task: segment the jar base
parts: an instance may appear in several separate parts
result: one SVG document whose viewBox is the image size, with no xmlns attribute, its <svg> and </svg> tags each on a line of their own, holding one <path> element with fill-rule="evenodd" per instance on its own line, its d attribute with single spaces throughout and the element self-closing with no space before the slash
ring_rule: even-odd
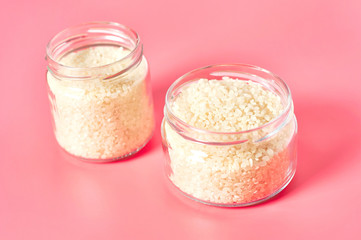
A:
<svg viewBox="0 0 361 240">
<path fill-rule="evenodd" d="M 154 131 L 153 131 L 148 139 L 139 147 L 133 151 L 124 155 L 112 158 L 99 159 L 85 158 L 84 157 L 75 155 L 69 152 L 65 149 L 58 143 L 58 146 L 67 154 L 74 158 L 83 162 L 94 163 L 109 163 L 116 162 L 128 159 L 140 151 L 148 144 L 151 139 L 153 135 Z"/>
<path fill-rule="evenodd" d="M 287 187 L 287 186 L 291 181 L 295 175 L 296 169 L 294 169 L 288 176 L 284 184 L 274 192 L 270 195 L 264 198 L 255 201 L 244 203 L 230 203 L 232 204 L 224 203 L 215 203 L 206 201 L 196 198 L 195 197 L 184 192 L 180 189 L 167 177 L 168 180 L 172 186 L 174 188 L 184 196 L 190 199 L 203 204 L 218 207 L 225 207 L 229 208 L 236 207 L 245 207 L 257 205 L 269 200 L 274 197 Z"/>
</svg>

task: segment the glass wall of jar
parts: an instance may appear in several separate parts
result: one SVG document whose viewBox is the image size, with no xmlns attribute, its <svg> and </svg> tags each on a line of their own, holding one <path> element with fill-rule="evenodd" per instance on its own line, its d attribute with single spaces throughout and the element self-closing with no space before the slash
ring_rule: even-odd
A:
<svg viewBox="0 0 361 240">
<path fill-rule="evenodd" d="M 60 146 L 69 153 L 85 160 L 104 162 L 113 161 L 127 157 L 139 151 L 151 138 L 154 127 L 153 105 L 150 84 L 150 78 L 148 66 L 146 59 L 143 55 L 143 46 L 137 33 L 133 30 L 120 24 L 108 22 L 92 22 L 65 29 L 54 37 L 48 44 L 46 49 L 48 68 L 47 74 L 48 92 L 53 119 L 53 125 L 56 138 Z"/>
<path fill-rule="evenodd" d="M 255 66 L 238 64 L 210 66 L 192 71 L 181 77 L 171 85 L 167 92 L 164 113 L 164 117 L 161 128 L 163 148 L 166 156 L 165 171 L 171 183 L 184 194 L 192 199 L 208 204 L 220 206 L 247 206 L 262 202 L 274 196 L 285 188 L 294 176 L 296 169 L 296 146 L 297 124 L 293 109 L 293 103 L 289 88 L 279 77 L 264 69 Z"/>
</svg>

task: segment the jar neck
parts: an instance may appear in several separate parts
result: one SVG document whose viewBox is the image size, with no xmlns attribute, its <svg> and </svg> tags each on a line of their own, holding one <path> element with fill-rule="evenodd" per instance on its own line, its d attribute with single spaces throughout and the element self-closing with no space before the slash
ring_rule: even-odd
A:
<svg viewBox="0 0 361 240">
<path fill-rule="evenodd" d="M 143 54 L 143 46 L 137 33 L 133 30 L 123 25 L 117 23 L 107 22 L 92 22 L 65 29 L 54 37 L 48 44 L 46 50 L 46 58 L 48 65 L 48 71 L 52 73 L 53 76 L 60 79 L 73 80 L 110 79 L 125 74 L 140 64 Z M 130 52 L 126 56 L 114 62 L 105 65 L 93 67 L 74 67 L 65 65 L 61 63 L 61 59 L 69 53 L 95 46 L 103 46 L 122 47 Z M 120 69 L 115 71 L 114 69 Z"/>
<path fill-rule="evenodd" d="M 291 93 L 288 87 L 282 79 L 267 70 L 252 65 L 236 64 L 231 65 L 218 65 L 210 66 L 192 71 L 183 76 L 174 82 L 169 89 L 166 95 L 166 102 L 164 110 L 164 120 L 171 128 L 186 139 L 201 143 L 219 145 L 238 144 L 251 141 L 254 142 L 259 142 L 267 140 L 276 134 L 293 119 L 294 115 Z M 271 91 L 280 97 L 284 110 L 272 120 L 263 125 L 256 128 L 243 131 L 233 132 L 216 132 L 197 128 L 188 124 L 177 117 L 172 110 L 172 102 L 182 90 L 182 88 L 188 84 L 201 78 L 214 79 L 220 80 L 224 77 L 228 77 L 244 81 L 251 81 L 259 83 L 266 89 Z"/>
</svg>

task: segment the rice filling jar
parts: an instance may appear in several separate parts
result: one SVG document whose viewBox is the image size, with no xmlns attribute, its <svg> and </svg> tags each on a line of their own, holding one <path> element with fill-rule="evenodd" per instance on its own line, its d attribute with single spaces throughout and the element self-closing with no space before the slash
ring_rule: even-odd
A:
<svg viewBox="0 0 361 240">
<path fill-rule="evenodd" d="M 137 33 L 128 27 L 116 23 L 104 22 L 94 22 L 80 25 L 66 29 L 55 36 L 49 43 L 47 47 L 47 55 L 48 69 L 47 74 L 48 92 L 52 113 L 54 130 L 57 141 L 62 148 L 71 154 L 86 160 L 105 162 L 121 159 L 129 156 L 140 150 L 151 138 L 154 126 L 153 106 L 150 85 L 150 76 L 147 62 L 143 54 L 143 46 Z"/>
<path fill-rule="evenodd" d="M 165 167 L 166 175 L 174 186 L 187 196 L 195 200 L 208 204 L 220 206 L 247 206 L 262 202 L 274 196 L 285 188 L 294 176 L 296 169 L 296 146 L 297 124 L 293 109 L 293 103 L 289 88 L 279 77 L 264 69 L 249 65 L 236 64 L 232 65 L 216 65 L 195 70 L 183 76 L 173 83 L 167 92 L 164 113 L 164 118 L 161 126 L 163 147 L 166 157 Z"/>
</svg>

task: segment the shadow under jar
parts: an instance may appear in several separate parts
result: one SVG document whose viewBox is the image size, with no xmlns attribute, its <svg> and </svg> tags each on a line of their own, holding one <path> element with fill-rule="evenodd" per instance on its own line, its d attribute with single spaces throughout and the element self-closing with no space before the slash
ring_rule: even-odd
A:
<svg viewBox="0 0 361 240">
<path fill-rule="evenodd" d="M 108 22 L 94 22 L 80 25 L 66 29 L 55 36 L 48 44 L 46 49 L 48 66 L 47 76 L 48 92 L 53 118 L 53 125 L 56 138 L 61 147 L 68 152 L 85 160 L 103 162 L 115 161 L 129 156 L 141 150 L 152 136 L 154 125 L 153 106 L 150 85 L 150 76 L 147 62 L 143 54 L 143 47 L 138 35 L 134 30 L 120 24 Z"/>
<path fill-rule="evenodd" d="M 229 207 L 246 206 L 257 204 L 274 196 L 285 188 L 294 176 L 296 169 L 296 146 L 297 124 L 293 109 L 293 103 L 290 91 L 286 84 L 278 77 L 267 70 L 251 65 L 235 64 L 231 65 L 215 65 L 195 70 L 183 76 L 173 83 L 167 92 L 164 113 L 164 117 L 161 128 L 163 148 L 166 156 L 165 169 L 167 177 L 180 191 L 190 198 L 206 204 Z"/>
</svg>

